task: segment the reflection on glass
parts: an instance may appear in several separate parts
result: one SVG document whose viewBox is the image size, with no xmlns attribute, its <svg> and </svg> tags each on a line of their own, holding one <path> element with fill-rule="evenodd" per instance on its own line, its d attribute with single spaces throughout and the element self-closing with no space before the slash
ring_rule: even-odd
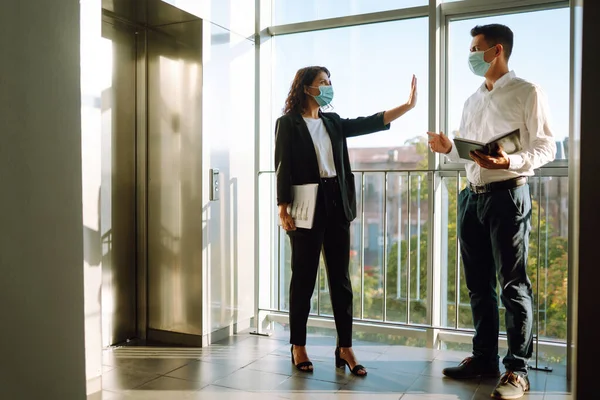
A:
<svg viewBox="0 0 600 400">
<path fill-rule="evenodd" d="M 255 15 L 255 0 L 161 0 L 198 17 L 202 18 L 205 22 L 209 22 L 246 37 L 250 36 L 254 33 Z"/>
<path fill-rule="evenodd" d="M 259 179 L 262 197 L 259 202 L 261 217 L 255 221 L 252 217 L 253 199 L 248 199 L 247 195 L 254 192 L 254 92 L 255 50 L 254 43 L 245 37 L 215 24 L 204 23 L 203 28 L 203 90 L 202 97 L 203 161 L 205 169 L 218 167 L 222 178 L 221 201 L 205 203 L 207 224 L 204 242 L 211 247 L 209 264 L 211 268 L 209 277 L 211 313 L 211 329 L 215 330 L 230 325 L 232 312 L 241 315 L 252 312 L 254 306 L 246 294 L 255 292 L 248 288 L 248 279 L 253 275 L 250 268 L 253 251 L 258 251 L 261 264 L 258 296 L 261 306 L 270 308 L 277 297 L 270 292 L 276 287 L 270 280 L 271 272 L 268 267 L 275 265 L 276 258 L 267 258 L 274 252 L 268 252 L 277 244 L 274 191 L 274 176 L 266 176 Z M 259 232 L 264 235 L 258 250 L 253 248 L 252 241 L 255 236 L 254 223 L 259 223 Z M 238 261 L 234 255 L 239 253 L 242 258 Z"/>
<path fill-rule="evenodd" d="M 407 273 L 409 234 L 408 212 L 409 206 L 408 175 L 401 173 L 388 173 L 387 213 L 387 273 L 386 284 L 387 288 L 386 315 L 388 321 L 407 323 Z"/>
<path fill-rule="evenodd" d="M 567 321 L 567 313 L 568 225 L 568 177 L 541 177 L 530 184 L 532 191 L 533 207 L 532 232 L 530 243 L 529 265 L 528 270 L 535 294 L 534 301 L 535 322 L 538 327 L 539 337 L 566 341 Z"/>
<path fill-rule="evenodd" d="M 427 288 L 428 279 L 427 270 L 428 231 L 429 227 L 428 220 L 428 206 L 429 182 L 427 173 L 412 173 L 410 179 L 411 211 L 411 215 L 409 219 L 411 225 L 410 250 L 410 283 L 411 287 L 410 294 L 410 323 L 421 324 L 426 324 L 428 307 Z"/>
<path fill-rule="evenodd" d="M 384 229 L 383 222 L 384 212 L 383 207 L 385 179 L 384 173 L 365 173 L 364 178 L 364 186 L 363 205 L 362 209 L 364 222 L 363 227 L 363 249 L 364 255 L 362 268 L 364 269 L 363 288 L 363 318 L 373 320 L 383 320 L 383 314 L 383 239 Z"/>
<path fill-rule="evenodd" d="M 428 308 L 427 297 L 427 288 L 428 278 L 427 274 L 428 228 L 428 184 L 427 173 L 413 173 L 409 175 L 401 173 L 388 173 L 387 213 L 387 229 L 386 233 L 387 241 L 386 320 L 393 322 L 408 322 L 419 324 L 426 324 Z M 406 305 L 410 305 L 409 311 Z"/>
<path fill-rule="evenodd" d="M 458 249 L 457 244 L 456 229 L 457 207 L 456 208 L 457 185 L 458 177 L 444 177 L 441 183 L 441 224 L 442 228 L 441 233 L 441 268 L 442 280 L 441 284 L 442 296 L 442 318 L 441 322 L 442 326 L 451 327 L 457 327 L 456 311 L 457 303 L 455 285 L 458 266 L 457 261 L 457 253 Z"/>
<path fill-rule="evenodd" d="M 292 272 L 291 269 L 291 245 L 288 237 L 284 230 L 279 227 L 277 229 L 278 235 L 280 256 L 278 266 L 279 264 L 279 273 L 281 277 L 279 281 L 280 287 L 280 296 L 281 300 L 279 305 L 279 309 L 285 311 L 289 311 L 289 290 Z M 311 302 L 311 306 L 317 302 L 313 295 Z"/>
<path fill-rule="evenodd" d="M 528 264 L 528 274 L 532 284 L 534 295 L 534 334 L 541 339 L 556 340 L 565 344 L 567 327 L 568 237 L 568 177 L 537 177 L 529 179 L 532 198 L 532 229 L 530 237 Z M 452 328 L 473 329 L 468 290 L 465 284 L 463 262 L 459 258 L 459 277 L 457 282 L 456 274 L 457 193 L 464 188 L 466 181 L 461 177 L 457 187 L 457 177 L 444 177 L 442 181 L 442 226 L 447 226 L 447 231 L 442 231 L 442 326 Z M 564 362 L 565 348 L 558 348 L 540 355 L 541 359 L 560 363 Z M 500 332 L 506 332 L 505 309 L 500 303 Z M 448 344 L 449 348 L 460 349 L 459 345 Z M 459 292 L 455 293 L 458 282 Z M 459 305 L 456 312 L 457 300 Z"/>
<path fill-rule="evenodd" d="M 273 38 L 272 123 L 279 116 L 292 79 L 297 69 L 309 65 L 323 65 L 331 69 L 335 95 L 333 111 L 346 118 L 365 115 L 386 109 L 403 101 L 409 82 L 406 78 L 415 73 L 419 79 L 419 104 L 413 112 L 394 123 L 389 131 L 348 140 L 350 158 L 355 173 L 358 215 L 351 225 L 350 273 L 354 292 L 354 318 L 360 319 L 413 324 L 429 324 L 430 302 L 427 292 L 430 277 L 427 273 L 428 253 L 432 245 L 441 247 L 441 297 L 441 326 L 451 329 L 473 330 L 470 301 L 457 239 L 457 196 L 466 185 L 465 177 L 444 173 L 441 179 L 441 243 L 428 243 L 429 219 L 429 173 L 421 171 L 427 168 L 427 147 L 422 134 L 427 131 L 427 85 L 428 55 L 427 18 L 280 36 Z M 471 74 L 466 62 L 471 37 L 469 31 L 474 25 L 495 22 L 508 24 L 515 31 L 515 48 L 510 62 L 517 75 L 540 85 L 548 95 L 560 159 L 567 155 L 566 140 L 568 136 L 569 18 L 567 8 L 450 22 L 449 43 L 449 131 L 458 129 L 464 101 L 481 85 L 481 79 Z M 568 188 L 567 177 L 541 177 L 530 180 L 533 202 L 533 209 L 528 272 L 533 284 L 535 296 L 535 331 L 539 338 L 566 342 L 566 315 Z M 557 26 L 557 30 L 550 33 L 557 52 L 563 56 L 551 72 L 540 71 L 524 43 L 544 26 Z M 325 269 L 322 262 L 313 301 L 312 314 L 332 315 Z M 282 309 L 286 309 L 289 283 L 289 248 L 287 237 L 282 235 L 279 288 Z M 545 345 L 538 355 L 544 360 L 564 361 L 565 346 L 549 351 Z M 310 0 L 297 20 L 324 18 L 324 9 L 311 11 Z M 384 335 L 355 332 L 355 337 L 362 339 L 383 340 Z M 397 37 L 411 37 L 410 41 L 400 41 L 392 52 L 384 44 Z M 283 4 L 288 10 L 301 5 L 275 0 L 275 16 Z M 447 348 L 471 350 L 470 338 L 468 344 L 444 343 Z M 500 303 L 501 331 L 505 331 L 504 308 Z M 407 344 L 412 340 L 394 338 L 394 344 Z M 359 2 L 346 2 L 346 9 Z M 272 157 L 272 149 L 262 153 Z M 337 10 L 339 16 L 348 12 Z M 274 142 L 269 133 L 269 144 Z"/>
<path fill-rule="evenodd" d="M 469 96 L 475 92 L 482 83 L 482 78 L 475 76 L 469 69 L 467 61 L 471 40 L 470 30 L 477 25 L 497 23 L 509 26 L 514 33 L 514 47 L 509 63 L 509 68 L 515 71 L 516 75 L 540 86 L 547 95 L 550 111 L 553 131 L 557 145 L 557 159 L 566 159 L 568 155 L 569 112 L 570 17 L 568 7 L 566 8 L 464 20 L 450 22 L 449 28 L 448 71 L 448 130 L 451 138 L 458 133 L 464 103 Z M 551 68 L 540 68 L 538 57 L 532 53 L 529 44 L 532 37 L 536 37 L 540 31 L 548 32 L 545 41 L 552 44 L 554 59 Z"/>
<path fill-rule="evenodd" d="M 333 312 L 329 288 L 329 284 L 327 276 L 326 269 L 323 257 L 321 257 L 319 273 L 318 277 L 319 297 L 319 315 L 329 316 L 333 316 Z"/>
<path fill-rule="evenodd" d="M 390 130 L 348 139 L 354 169 L 414 169 L 426 158 L 427 148 L 420 152 L 412 142 L 419 138 L 423 138 L 427 130 L 428 72 L 428 26 L 426 17 L 409 20 L 390 22 L 304 33 L 278 36 L 273 39 L 273 76 L 272 87 L 273 101 L 271 133 L 275 131 L 274 122 L 280 115 L 293 78 L 297 70 L 308 65 L 324 65 L 331 71 L 331 78 L 335 93 L 332 110 L 344 118 L 353 118 L 369 115 L 395 107 L 407 101 L 412 75 L 416 74 L 418 81 L 418 102 L 417 107 L 393 123 Z M 390 40 L 394 41 L 394 47 L 390 48 Z M 270 134 L 269 139 L 269 143 L 274 143 Z M 399 40 L 409 36 L 411 40 Z M 274 165 L 271 160 L 267 165 Z M 266 153 L 271 157 L 273 152 Z"/>
<path fill-rule="evenodd" d="M 428 5 L 428 0 L 372 0 L 368 1 L 362 0 L 306 0 L 302 1 L 294 0 L 273 0 L 273 25 L 279 25 L 323 19 L 361 14 Z"/>
<path fill-rule="evenodd" d="M 363 235 L 363 216 L 360 211 L 363 207 L 363 173 L 355 172 L 356 202 L 357 200 L 357 215 L 355 220 L 351 223 L 350 230 L 350 258 L 349 269 L 354 296 L 353 299 L 353 316 L 356 318 L 362 318 L 362 286 L 363 278 L 362 273 L 363 245 L 362 241 Z"/>
<path fill-rule="evenodd" d="M 261 238 L 258 242 L 259 271 L 258 292 L 258 299 L 259 307 L 265 309 L 277 309 L 280 303 L 287 301 L 287 296 L 283 293 L 279 297 L 279 290 L 284 284 L 285 276 L 280 273 L 280 265 L 283 271 L 290 261 L 280 262 L 277 258 L 278 250 L 284 242 L 279 243 L 277 234 L 279 233 L 275 190 L 275 174 L 268 173 L 266 174 L 260 174 L 258 178 L 258 205 L 260 218 L 257 220 L 259 236 Z"/>
</svg>

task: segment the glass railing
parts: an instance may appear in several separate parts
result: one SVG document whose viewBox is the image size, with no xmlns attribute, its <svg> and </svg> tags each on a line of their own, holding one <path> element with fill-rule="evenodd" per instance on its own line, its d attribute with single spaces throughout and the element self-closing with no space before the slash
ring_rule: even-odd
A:
<svg viewBox="0 0 600 400">
<path fill-rule="evenodd" d="M 357 219 L 351 223 L 350 270 L 354 292 L 354 316 L 360 330 L 360 322 L 387 328 L 398 328 L 397 344 L 417 345 L 427 342 L 424 337 L 433 330 L 442 332 L 439 339 L 445 349 L 469 349 L 473 328 L 468 292 L 463 274 L 456 233 L 457 221 L 457 195 L 466 185 L 464 171 L 418 171 L 354 170 L 357 190 Z M 568 180 L 566 169 L 541 169 L 529 182 L 533 203 L 528 273 L 533 285 L 534 297 L 536 362 L 564 363 L 566 355 L 567 318 Z M 274 172 L 264 172 L 259 175 L 260 292 L 259 307 L 266 312 L 285 313 L 289 310 L 290 252 L 289 240 L 277 224 Z M 314 317 L 331 318 L 332 310 L 324 263 L 322 258 L 316 288 L 312 300 L 312 313 Z M 402 329 L 422 328 L 425 336 L 403 335 Z M 505 331 L 504 310 L 501 306 L 500 314 L 501 332 Z"/>
</svg>

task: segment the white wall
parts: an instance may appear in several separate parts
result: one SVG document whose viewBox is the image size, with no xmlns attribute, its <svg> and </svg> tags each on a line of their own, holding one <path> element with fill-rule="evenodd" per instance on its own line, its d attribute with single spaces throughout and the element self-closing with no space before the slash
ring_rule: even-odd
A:
<svg viewBox="0 0 600 400">
<path fill-rule="evenodd" d="M 64 0 L 59 3 L 34 0 L 3 1 L 0 23 L 3 29 L 0 38 L 0 192 L 0 324 L 0 398 L 13 400 L 24 399 L 66 400 L 85 399 L 84 319 L 81 183 L 81 136 L 79 64 L 79 0 Z"/>
<path fill-rule="evenodd" d="M 88 381 L 88 393 L 95 392 L 101 389 L 102 358 L 101 293 L 102 276 L 101 271 L 102 250 L 100 233 L 99 196 L 101 180 L 101 91 L 106 84 L 106 79 L 100 79 L 110 73 L 112 67 L 109 52 L 103 51 L 106 46 L 101 37 L 101 0 L 81 0 L 81 28 L 81 85 L 82 103 L 81 107 L 82 129 L 81 136 L 82 174 L 82 189 L 84 256 L 83 264 L 84 280 L 85 341 L 86 353 L 86 377 Z M 109 78 L 108 87 L 112 83 Z"/>
<path fill-rule="evenodd" d="M 203 243 L 204 247 L 205 291 L 204 296 L 205 312 L 204 335 L 229 328 L 229 333 L 233 333 L 236 326 L 241 330 L 249 327 L 249 323 L 254 314 L 254 168 L 255 153 L 254 114 L 255 95 L 254 60 L 255 49 L 253 43 L 245 38 L 213 24 L 206 23 L 204 27 L 203 44 L 203 157 L 204 182 L 203 189 L 204 228 Z M 209 172 L 210 168 L 218 168 L 220 172 L 220 200 L 209 202 Z"/>
</svg>

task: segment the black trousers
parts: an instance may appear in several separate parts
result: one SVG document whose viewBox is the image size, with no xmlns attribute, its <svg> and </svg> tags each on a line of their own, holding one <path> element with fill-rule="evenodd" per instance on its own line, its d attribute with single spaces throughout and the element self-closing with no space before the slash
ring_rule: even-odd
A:
<svg viewBox="0 0 600 400">
<path fill-rule="evenodd" d="M 499 324 L 498 299 L 496 288 L 498 279 L 501 290 L 501 299 L 506 309 L 505 315 L 508 344 L 508 351 L 503 361 L 507 370 L 527 373 L 527 362 L 532 355 L 533 334 L 532 287 L 526 271 L 532 207 L 529 186 L 527 184 L 507 190 L 500 190 L 477 195 L 468 188 L 461 192 L 459 198 L 458 232 L 467 286 L 469 293 L 475 330 L 473 341 L 473 355 L 483 361 L 498 364 L 498 346 Z"/>
<path fill-rule="evenodd" d="M 350 233 L 350 223 L 346 218 L 343 209 L 339 185 L 336 178 L 323 179 L 319 187 L 315 218 L 312 229 L 299 229 L 288 233 L 291 244 L 291 266 L 292 272 L 290 288 L 290 343 L 295 345 L 302 346 L 306 345 L 306 327 L 311 305 L 311 299 L 315 286 L 321 252 L 323 251 L 329 285 L 331 300 L 338 338 L 338 347 L 352 347 L 353 293 L 349 273 Z"/>
</svg>

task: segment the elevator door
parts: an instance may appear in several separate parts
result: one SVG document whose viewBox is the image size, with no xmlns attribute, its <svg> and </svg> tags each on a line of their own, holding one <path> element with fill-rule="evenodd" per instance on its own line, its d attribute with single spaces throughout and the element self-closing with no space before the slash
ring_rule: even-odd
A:
<svg viewBox="0 0 600 400">
<path fill-rule="evenodd" d="M 105 41 L 98 58 L 106 70 L 111 72 L 101 96 L 102 119 L 101 164 L 102 175 L 100 194 L 100 226 L 102 238 L 102 313 L 103 347 L 123 342 L 137 336 L 136 293 L 136 192 L 136 34 L 133 28 L 122 24 L 109 22 L 105 20 L 102 24 L 102 35 Z"/>
</svg>

